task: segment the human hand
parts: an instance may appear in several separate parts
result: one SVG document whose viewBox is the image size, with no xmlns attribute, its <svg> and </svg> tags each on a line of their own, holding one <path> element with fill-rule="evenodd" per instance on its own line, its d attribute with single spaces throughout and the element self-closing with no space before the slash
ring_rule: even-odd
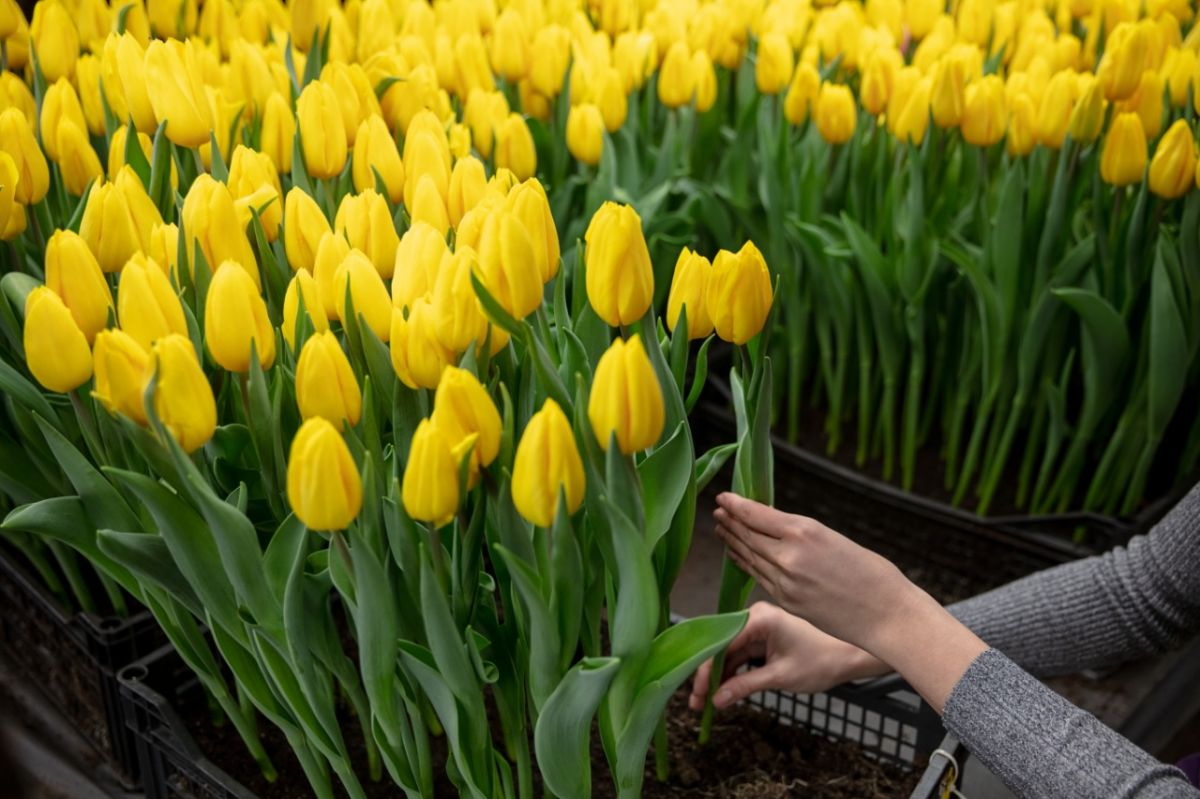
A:
<svg viewBox="0 0 1200 799">
<path fill-rule="evenodd" d="M 884 674 L 890 670 L 886 665 L 859 648 L 821 632 L 811 624 L 767 602 L 759 602 L 751 606 L 746 625 L 730 644 L 726 656 L 723 681 L 714 698 L 714 705 L 719 708 L 729 706 L 757 692 L 773 689 L 801 693 L 817 693 L 849 680 Z M 703 710 L 709 687 L 712 664 L 711 659 L 698 668 L 688 706 L 695 711 Z M 748 660 L 765 657 L 765 665 L 737 674 L 737 670 Z"/>
<path fill-rule="evenodd" d="M 878 626 L 882 625 L 912 602 L 914 594 L 923 594 L 890 562 L 813 519 L 777 510 L 731 493 L 724 493 L 717 497 L 716 530 L 728 546 L 729 556 L 764 588 L 784 610 L 809 621 L 822 631 L 838 639 L 866 648 Z"/>
</svg>

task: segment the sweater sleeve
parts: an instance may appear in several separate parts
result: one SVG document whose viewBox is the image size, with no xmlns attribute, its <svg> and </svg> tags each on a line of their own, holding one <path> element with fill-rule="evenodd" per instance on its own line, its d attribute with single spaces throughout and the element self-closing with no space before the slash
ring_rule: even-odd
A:
<svg viewBox="0 0 1200 799">
<path fill-rule="evenodd" d="M 1104 554 L 1047 569 L 949 607 L 951 613 L 987 643 L 1036 676 L 1050 676 L 1109 666 L 1175 648 L 1200 630 L 1200 488 L 1198 484 L 1146 535 L 1134 537 L 1127 545 Z"/>
<path fill-rule="evenodd" d="M 975 660 L 956 685 L 946 703 L 943 718 L 946 728 L 960 739 L 978 760 L 1002 780 L 1019 797 L 1052 797 L 1060 799 L 1200 799 L 1200 791 L 1192 786 L 1181 771 L 1158 761 L 1084 711 L 1067 702 L 995 649 L 988 649 Z"/>
</svg>

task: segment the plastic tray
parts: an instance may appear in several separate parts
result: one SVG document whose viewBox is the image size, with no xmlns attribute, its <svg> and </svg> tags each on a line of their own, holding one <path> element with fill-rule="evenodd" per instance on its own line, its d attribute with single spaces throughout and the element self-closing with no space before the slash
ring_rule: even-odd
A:
<svg viewBox="0 0 1200 799">
<path fill-rule="evenodd" d="M 146 799 L 256 799 L 255 795 L 203 755 L 175 708 L 200 687 L 175 652 L 168 646 L 123 669 L 119 674 L 126 719 L 136 739 Z M 896 676 L 858 685 L 842 685 L 824 694 L 804 695 L 773 691 L 755 695 L 748 703 L 788 725 L 800 726 L 835 739 L 848 739 L 861 745 L 868 755 L 911 766 L 924 761 L 934 750 L 948 746 L 939 717 Z M 945 759 L 931 759 L 913 799 L 938 799 L 948 773 Z"/>
<path fill-rule="evenodd" d="M 0 547 L 0 656 L 32 681 L 111 765 L 124 786 L 137 786 L 138 763 L 131 736 L 121 715 L 120 693 L 116 674 L 122 667 L 154 650 L 165 639 L 151 614 L 143 609 L 126 618 L 102 617 L 85 613 L 71 613 L 8 551 Z"/>
</svg>

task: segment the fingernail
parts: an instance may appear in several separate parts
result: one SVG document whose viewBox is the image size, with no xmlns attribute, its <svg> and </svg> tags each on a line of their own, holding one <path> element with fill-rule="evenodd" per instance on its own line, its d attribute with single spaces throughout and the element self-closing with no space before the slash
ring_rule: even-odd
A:
<svg viewBox="0 0 1200 799">
<path fill-rule="evenodd" d="M 729 691 L 724 689 L 719 691 L 714 697 L 714 705 L 722 706 L 729 702 L 731 698 L 731 695 Z"/>
</svg>

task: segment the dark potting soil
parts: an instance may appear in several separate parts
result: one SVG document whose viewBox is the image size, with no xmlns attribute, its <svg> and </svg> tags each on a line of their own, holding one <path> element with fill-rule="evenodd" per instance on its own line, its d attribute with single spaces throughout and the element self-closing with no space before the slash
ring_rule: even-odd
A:
<svg viewBox="0 0 1200 799">
<path fill-rule="evenodd" d="M 653 750 L 648 754 L 643 796 L 649 799 L 714 797 L 732 799 L 783 799 L 787 797 L 826 797 L 830 799 L 879 799 L 909 795 L 922 772 L 865 758 L 863 750 L 853 743 L 830 741 L 799 728 L 780 725 L 770 716 L 745 705 L 717 714 L 709 744 L 702 746 L 697 743 L 699 716 L 686 707 L 687 685 L 674 695 L 669 706 L 668 727 L 671 756 L 671 779 L 665 784 L 655 780 Z M 262 721 L 262 741 L 280 776 L 275 783 L 268 783 L 230 725 L 214 726 L 199 692 L 191 692 L 179 712 L 200 748 L 212 762 L 262 799 L 305 799 L 313 794 L 283 735 L 269 723 Z M 368 797 L 380 799 L 398 796 L 400 791 L 385 776 L 378 784 L 367 781 L 362 732 L 356 721 L 350 719 L 342 726 L 349 752 L 358 754 L 355 765 Z M 593 796 L 597 799 L 613 799 L 616 795 L 597 733 L 592 736 Z M 439 799 L 458 795 L 439 768 L 447 756 L 443 737 L 432 741 L 435 768 L 438 772 L 435 790 Z M 198 792 L 185 792 L 182 796 L 201 796 Z M 536 786 L 535 795 L 541 796 L 541 785 Z"/>
</svg>

